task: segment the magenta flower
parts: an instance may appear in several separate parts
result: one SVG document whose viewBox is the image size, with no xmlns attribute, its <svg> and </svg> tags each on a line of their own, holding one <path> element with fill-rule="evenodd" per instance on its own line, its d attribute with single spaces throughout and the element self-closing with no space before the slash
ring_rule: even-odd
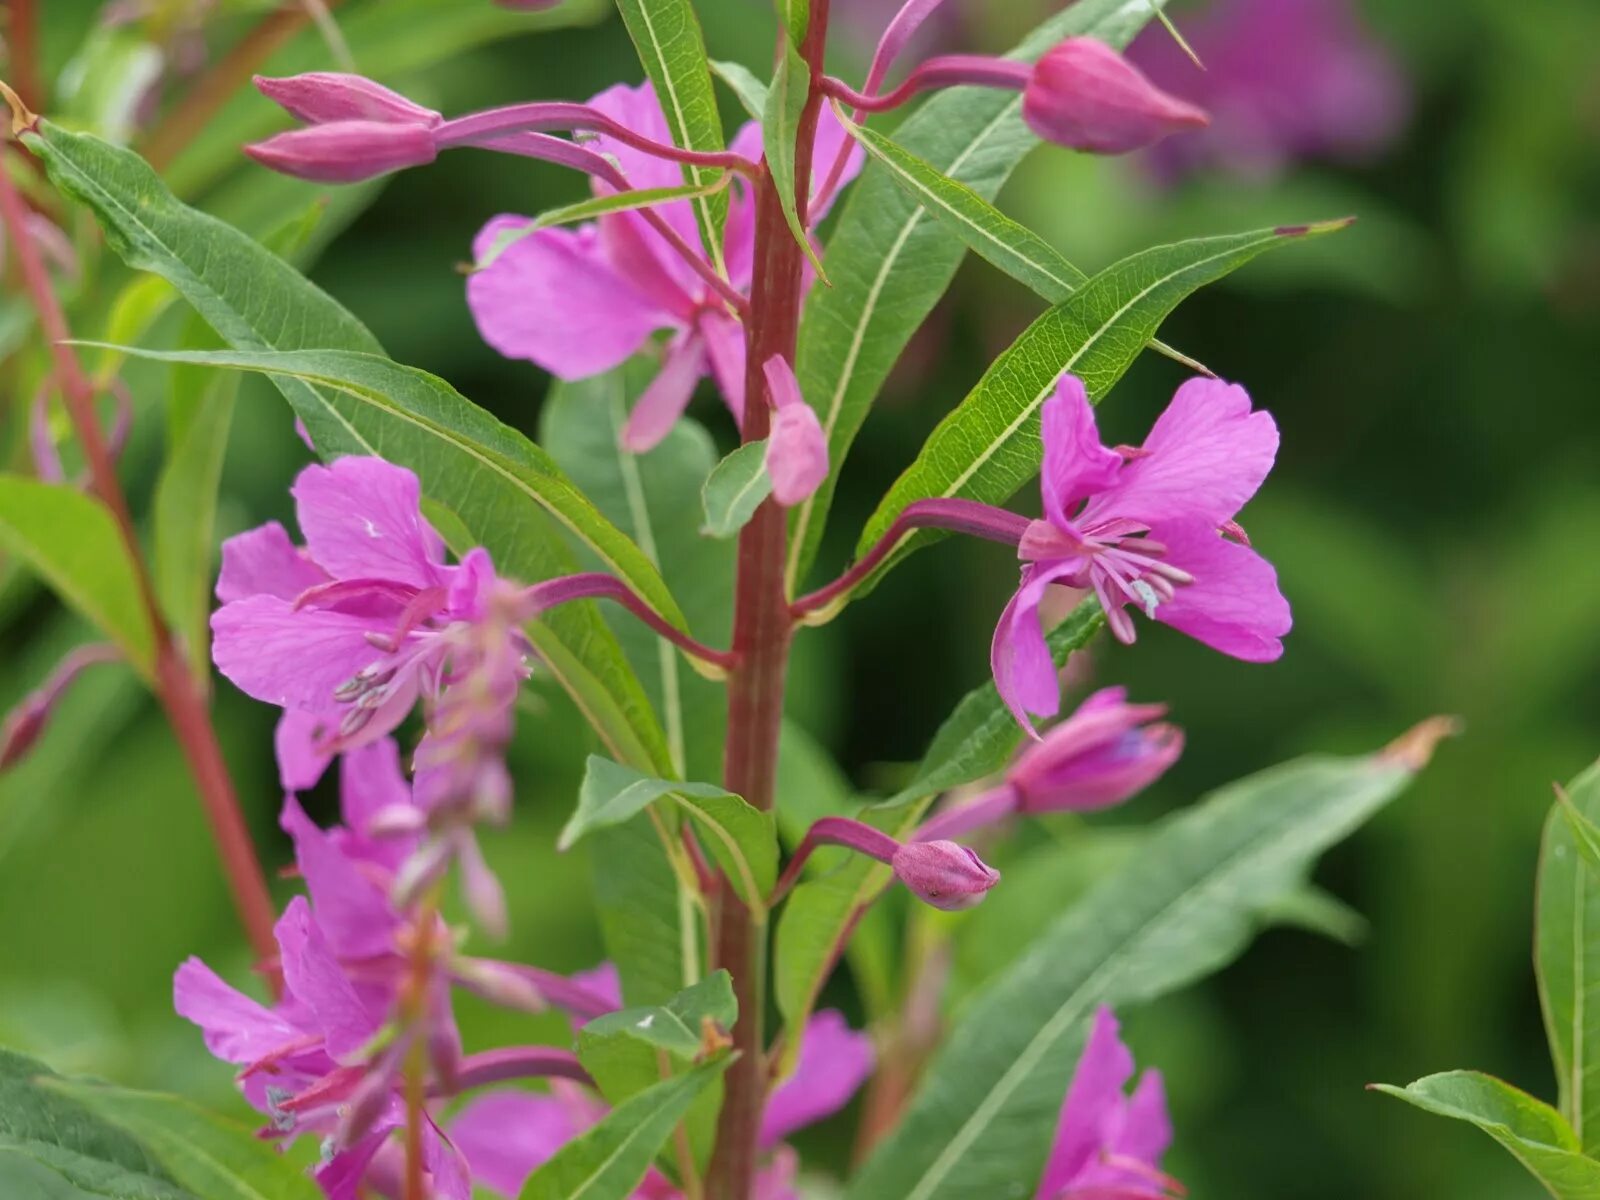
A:
<svg viewBox="0 0 1600 1200">
<path fill-rule="evenodd" d="M 637 212 L 622 212 L 573 229 L 550 228 L 511 240 L 529 224 L 528 218 L 502 214 L 486 224 L 473 244 L 480 267 L 467 278 L 467 301 L 484 339 L 504 356 L 531 361 L 561 379 L 576 380 L 608 371 L 644 349 L 657 331 L 671 332 L 661 372 L 637 403 L 624 432 L 624 445 L 639 453 L 658 443 L 684 410 L 699 379 L 710 373 L 737 421 L 743 420 L 745 355 L 743 327 L 697 271 Z M 626 128 L 657 142 L 672 142 L 666 121 L 650 83 L 632 87 L 618 84 L 594 97 L 588 104 Z M 732 193 L 723 249 L 728 280 L 740 293 L 749 293 L 753 263 L 755 198 L 740 184 Z M 633 189 L 683 186 L 681 166 L 601 135 L 588 146 L 615 161 Z M 699 247 L 700 238 L 690 201 L 678 200 L 653 207 L 687 247 Z M 825 107 L 818 128 L 814 161 L 828 165 L 846 141 L 842 127 Z M 753 160 L 761 156 L 761 131 L 749 122 L 734 136 L 731 151 Z M 833 196 L 815 196 L 810 219 L 824 216 Z M 863 153 L 855 148 L 846 177 L 859 171 Z M 598 194 L 610 187 L 596 181 Z"/>
<path fill-rule="evenodd" d="M 1247 176 L 1271 176 L 1299 157 L 1362 162 L 1390 143 L 1402 129 L 1410 109 L 1407 84 L 1392 53 L 1367 30 L 1351 0 L 1217 0 L 1207 12 L 1184 24 L 1185 35 L 1206 67 L 1197 69 L 1164 31 L 1153 27 L 1137 40 L 1128 53 L 1161 85 L 1211 111 L 1214 125 L 1206 132 L 1170 139 L 1150 160 L 1164 176 L 1177 176 L 1211 164 Z"/>
<path fill-rule="evenodd" d="M 1030 127 L 1039 137 L 1071 148 L 1101 154 L 1120 154 L 1148 146 L 1174 133 L 1203 127 L 1209 122 L 1206 112 L 1161 90 L 1115 50 L 1094 38 L 1078 37 L 1066 39 L 1046 53 L 1035 66 L 1024 93 L 1023 116 Z"/>
<path fill-rule="evenodd" d="M 892 857 L 892 867 L 897 878 L 919 899 L 933 907 L 947 911 L 960 911 L 976 906 L 1000 880 L 1000 873 L 984 863 L 972 849 L 947 840 L 913 841 L 902 845 Z"/>
<path fill-rule="evenodd" d="M 1055 1140 L 1034 1200 L 1163 1200 L 1182 1193 L 1182 1187 L 1159 1170 L 1160 1159 L 1173 1138 L 1159 1071 L 1146 1071 L 1131 1096 L 1123 1094 L 1136 1069 L 1132 1055 L 1120 1039 L 1118 1022 L 1109 1009 L 1099 1008 L 1061 1111 Z"/>
<path fill-rule="evenodd" d="M 450 1136 L 470 1165 L 473 1182 L 507 1198 L 519 1196 L 529 1176 L 569 1141 L 603 1118 L 607 1107 L 586 1090 L 555 1079 L 547 1096 L 518 1091 L 489 1093 L 472 1100 L 450 1123 Z M 756 1175 L 753 1200 L 798 1200 L 794 1185 L 795 1155 L 781 1140 L 795 1131 L 830 1116 L 846 1105 L 872 1070 L 873 1050 L 867 1035 L 849 1029 L 840 1013 L 828 1009 L 814 1015 L 807 1025 L 796 1069 L 769 1097 L 760 1140 L 772 1156 Z M 682 1200 L 682 1193 L 653 1168 L 633 1194 L 633 1200 Z"/>
<path fill-rule="evenodd" d="M 1240 533 L 1232 519 L 1262 483 L 1275 458 L 1279 435 L 1270 414 L 1253 410 L 1245 389 L 1213 379 L 1195 377 L 1182 385 L 1140 449 L 1112 450 L 1101 444 L 1082 381 L 1065 374 L 1042 410 L 1044 518 L 1030 523 L 1017 550 L 1025 564 L 1019 589 L 1001 616 L 992 647 L 992 665 L 999 692 L 1020 723 L 1036 737 L 1028 714 L 1053 717 L 1059 709 L 1059 686 L 1038 613 L 1046 591 L 1053 584 L 1095 591 L 1115 637 L 1130 645 L 1135 639 L 1134 623 L 1125 610 L 1127 603 L 1215 649 L 1245 661 L 1264 662 L 1278 658 L 1292 619 L 1271 566 L 1251 549 L 1220 532 Z"/>
</svg>

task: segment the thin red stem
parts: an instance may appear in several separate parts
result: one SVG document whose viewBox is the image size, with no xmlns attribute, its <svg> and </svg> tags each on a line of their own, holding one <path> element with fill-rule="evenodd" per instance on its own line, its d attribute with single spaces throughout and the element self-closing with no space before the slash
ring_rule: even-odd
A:
<svg viewBox="0 0 1600 1200">
<path fill-rule="evenodd" d="M 773 907 L 786 896 L 798 880 L 804 865 L 818 848 L 825 845 L 838 846 L 852 850 L 885 863 L 890 863 L 901 844 L 891 836 L 864 823 L 841 817 L 825 817 L 817 820 L 809 829 L 776 884 L 770 898 L 769 907 Z"/>
<path fill-rule="evenodd" d="M 530 616 L 568 602 L 586 599 L 608 599 L 621 605 L 655 632 L 692 656 L 725 670 L 733 669 L 739 661 L 736 654 L 707 646 L 667 621 L 619 579 L 603 573 L 595 572 L 565 576 L 529 587 L 523 594 Z"/>
<path fill-rule="evenodd" d="M 54 359 L 56 380 L 89 468 L 93 491 L 112 514 L 135 571 L 140 600 L 152 630 L 154 649 L 154 689 L 187 760 L 210 824 L 238 914 L 259 961 L 265 964 L 276 956 L 274 906 L 202 695 L 163 618 L 127 505 L 94 409 L 93 389 L 68 343 L 71 335 L 35 243 L 25 234 L 26 206 L 6 172 L 0 169 L 0 214 Z"/>
<path fill-rule="evenodd" d="M 493 145 L 493 140 L 520 132 L 581 131 L 597 133 L 664 160 L 706 168 L 732 170 L 754 179 L 758 170 L 757 165 L 741 155 L 728 151 L 704 152 L 685 149 L 646 137 L 613 120 L 589 105 L 563 101 L 551 101 L 497 108 L 446 121 L 435 130 L 436 145 L 441 148 L 464 145 Z"/>
<path fill-rule="evenodd" d="M 19 94 L 30 107 L 43 108 L 46 102 L 38 35 L 38 20 L 35 0 L 9 0 L 6 34 L 10 52 L 9 57 L 10 68 Z"/>
<path fill-rule="evenodd" d="M 951 55 L 931 59 L 921 64 L 896 88 L 888 93 L 870 94 L 857 91 L 836 77 L 823 77 L 819 85 L 824 94 L 856 108 L 857 112 L 878 113 L 896 108 L 923 91 L 958 86 L 978 86 L 1020 91 L 1027 87 L 1033 68 L 1028 64 L 1012 60 L 982 56 Z"/>
</svg>

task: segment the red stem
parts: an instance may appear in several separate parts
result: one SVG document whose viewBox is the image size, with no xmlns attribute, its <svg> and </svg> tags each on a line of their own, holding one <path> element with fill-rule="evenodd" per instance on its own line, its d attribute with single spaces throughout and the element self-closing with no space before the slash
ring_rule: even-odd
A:
<svg viewBox="0 0 1600 1200">
<path fill-rule="evenodd" d="M 6 172 L 0 169 L 0 214 L 55 361 L 55 377 L 89 467 L 93 491 L 113 516 L 135 572 L 141 602 L 150 623 L 154 646 L 154 689 L 186 758 L 210 824 L 238 914 L 260 963 L 273 961 L 278 949 L 273 935 L 275 910 L 203 698 L 188 665 L 165 624 L 141 550 L 130 513 L 95 413 L 93 389 L 69 345 L 70 333 L 35 243 L 25 232 L 26 207 Z M 277 989 L 277 976 L 269 971 L 269 981 Z"/>
<path fill-rule="evenodd" d="M 16 88 L 25 103 L 36 109 L 43 109 L 46 101 L 39 51 L 38 24 L 35 0 L 9 0 L 8 11 L 9 18 L 6 31 L 10 49 L 9 60 L 11 72 L 16 82 Z"/>
<path fill-rule="evenodd" d="M 724 786 L 760 810 L 772 808 L 789 647 L 794 625 L 783 584 L 787 525 L 785 510 L 769 497 L 740 533 L 732 649 L 740 661 L 729 677 Z M 713 963 L 730 971 L 740 1009 L 732 1040 L 739 1056 L 729 1068 L 708 1179 L 710 1200 L 749 1200 L 755 1175 L 766 1086 L 763 1025 L 765 1002 L 766 928 L 756 923 L 728 885 L 718 891 Z M 771 423 L 763 365 L 776 354 L 793 363 L 802 298 L 804 255 L 789 230 L 777 192 L 764 172 L 757 184 L 754 268 L 747 336 L 746 414 L 742 434 L 746 443 L 766 438 Z M 795 188 L 803 222 L 809 190 L 812 152 L 823 93 L 813 88 L 799 122 L 795 158 Z M 821 77 L 828 18 L 828 0 L 812 0 L 808 32 L 800 49 L 815 79 Z"/>
<path fill-rule="evenodd" d="M 726 670 L 734 667 L 738 661 L 736 655 L 707 646 L 669 623 L 619 579 L 603 573 L 595 572 L 565 576 L 530 587 L 522 594 L 532 616 L 570 601 L 589 599 L 609 599 L 624 607 L 652 630 L 692 656 Z"/>
</svg>

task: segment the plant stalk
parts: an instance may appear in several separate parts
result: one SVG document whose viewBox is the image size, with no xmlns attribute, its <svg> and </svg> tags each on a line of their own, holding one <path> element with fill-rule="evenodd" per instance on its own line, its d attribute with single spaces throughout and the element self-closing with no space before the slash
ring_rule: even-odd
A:
<svg viewBox="0 0 1600 1200">
<path fill-rule="evenodd" d="M 204 700 L 186 661 L 165 623 L 124 495 L 94 409 L 94 390 L 69 344 L 70 333 L 36 245 L 26 232 L 26 205 L 7 174 L 0 169 L 0 215 L 55 361 L 55 374 L 68 414 L 90 470 L 92 490 L 112 515 L 135 571 L 140 601 L 151 626 L 154 649 L 154 689 L 183 752 L 205 809 L 240 920 L 260 964 L 276 961 L 277 947 L 273 932 L 276 912 Z M 276 973 L 269 971 L 269 982 L 277 989 Z"/>
<path fill-rule="evenodd" d="M 738 664 L 729 674 L 724 786 L 760 810 L 772 809 L 789 649 L 794 626 L 784 584 L 787 525 L 786 511 L 769 497 L 739 535 L 732 652 Z M 709 1200 L 750 1200 L 767 1082 L 764 1029 L 767 926 L 756 922 L 725 880 L 718 891 L 712 964 L 730 970 L 740 1011 L 732 1038 L 738 1057 L 729 1068 L 708 1181 Z M 776 354 L 793 363 L 802 299 L 804 253 L 790 232 L 772 178 L 764 172 L 758 182 L 751 306 L 746 321 L 747 359 L 743 437 L 747 444 L 767 437 L 771 425 L 763 364 Z M 795 184 L 802 220 L 809 192 L 813 144 L 822 94 L 813 88 L 799 124 L 795 160 Z M 821 78 L 829 0 L 813 0 L 808 30 L 801 50 L 814 78 Z"/>
<path fill-rule="evenodd" d="M 22 98 L 30 107 L 43 108 L 46 102 L 39 50 L 38 19 L 35 0 L 9 0 L 6 33 L 9 49 L 10 71 L 16 82 L 16 89 Z"/>
</svg>

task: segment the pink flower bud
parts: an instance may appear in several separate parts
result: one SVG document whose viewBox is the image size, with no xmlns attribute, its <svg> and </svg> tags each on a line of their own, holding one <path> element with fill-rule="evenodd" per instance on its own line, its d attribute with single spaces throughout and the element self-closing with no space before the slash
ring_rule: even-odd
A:
<svg viewBox="0 0 1600 1200">
<path fill-rule="evenodd" d="M 67 655 L 38 689 L 25 697 L 0 723 L 0 771 L 10 768 L 27 756 L 47 729 L 59 701 L 85 668 L 98 663 L 118 661 L 122 655 L 114 646 L 96 643 L 79 647 Z"/>
<path fill-rule="evenodd" d="M 1031 743 L 1011 768 L 1007 779 L 1018 798 L 1018 811 L 1033 813 L 1067 810 L 1086 811 L 1118 805 L 1159 778 L 1178 758 L 1183 748 L 1183 731 L 1167 723 L 1150 723 L 1165 714 L 1165 705 L 1129 705 L 1123 688 L 1107 688 L 1089 697 L 1073 715 L 1051 729 L 1040 742 Z"/>
<path fill-rule="evenodd" d="M 805 403 L 791 366 L 780 356 L 773 356 L 763 366 L 775 412 L 772 421 L 765 461 L 766 470 L 772 481 L 774 498 L 785 507 L 796 505 L 812 495 L 827 477 L 829 468 L 827 440 L 814 410 Z"/>
<path fill-rule="evenodd" d="M 416 124 L 431 128 L 443 122 L 442 115 L 368 79 L 354 74 L 327 72 L 313 72 L 288 77 L 274 78 L 258 76 L 253 80 L 260 91 L 299 120 L 311 125 L 348 121 L 364 121 L 388 124 Z"/>
<path fill-rule="evenodd" d="M 1157 88 L 1144 74 L 1106 44 L 1088 37 L 1066 39 L 1043 56 L 1034 69 L 1024 94 L 1023 117 L 1039 137 L 1071 148 L 1100 154 L 1121 154 L 1153 144 L 1171 134 L 1208 125 L 1207 113 Z"/>
<path fill-rule="evenodd" d="M 333 122 L 290 131 L 244 148 L 247 154 L 268 167 L 283 173 L 316 182 L 344 183 L 360 181 L 400 169 L 431 163 L 437 155 L 432 129 L 421 124 L 398 124 L 364 120 Z"/>
<path fill-rule="evenodd" d="M 904 843 L 894 854 L 892 864 L 895 875 L 920 899 L 936 908 L 949 911 L 961 910 L 975 906 L 1000 879 L 1000 874 L 985 864 L 971 849 L 949 841 Z"/>
</svg>

